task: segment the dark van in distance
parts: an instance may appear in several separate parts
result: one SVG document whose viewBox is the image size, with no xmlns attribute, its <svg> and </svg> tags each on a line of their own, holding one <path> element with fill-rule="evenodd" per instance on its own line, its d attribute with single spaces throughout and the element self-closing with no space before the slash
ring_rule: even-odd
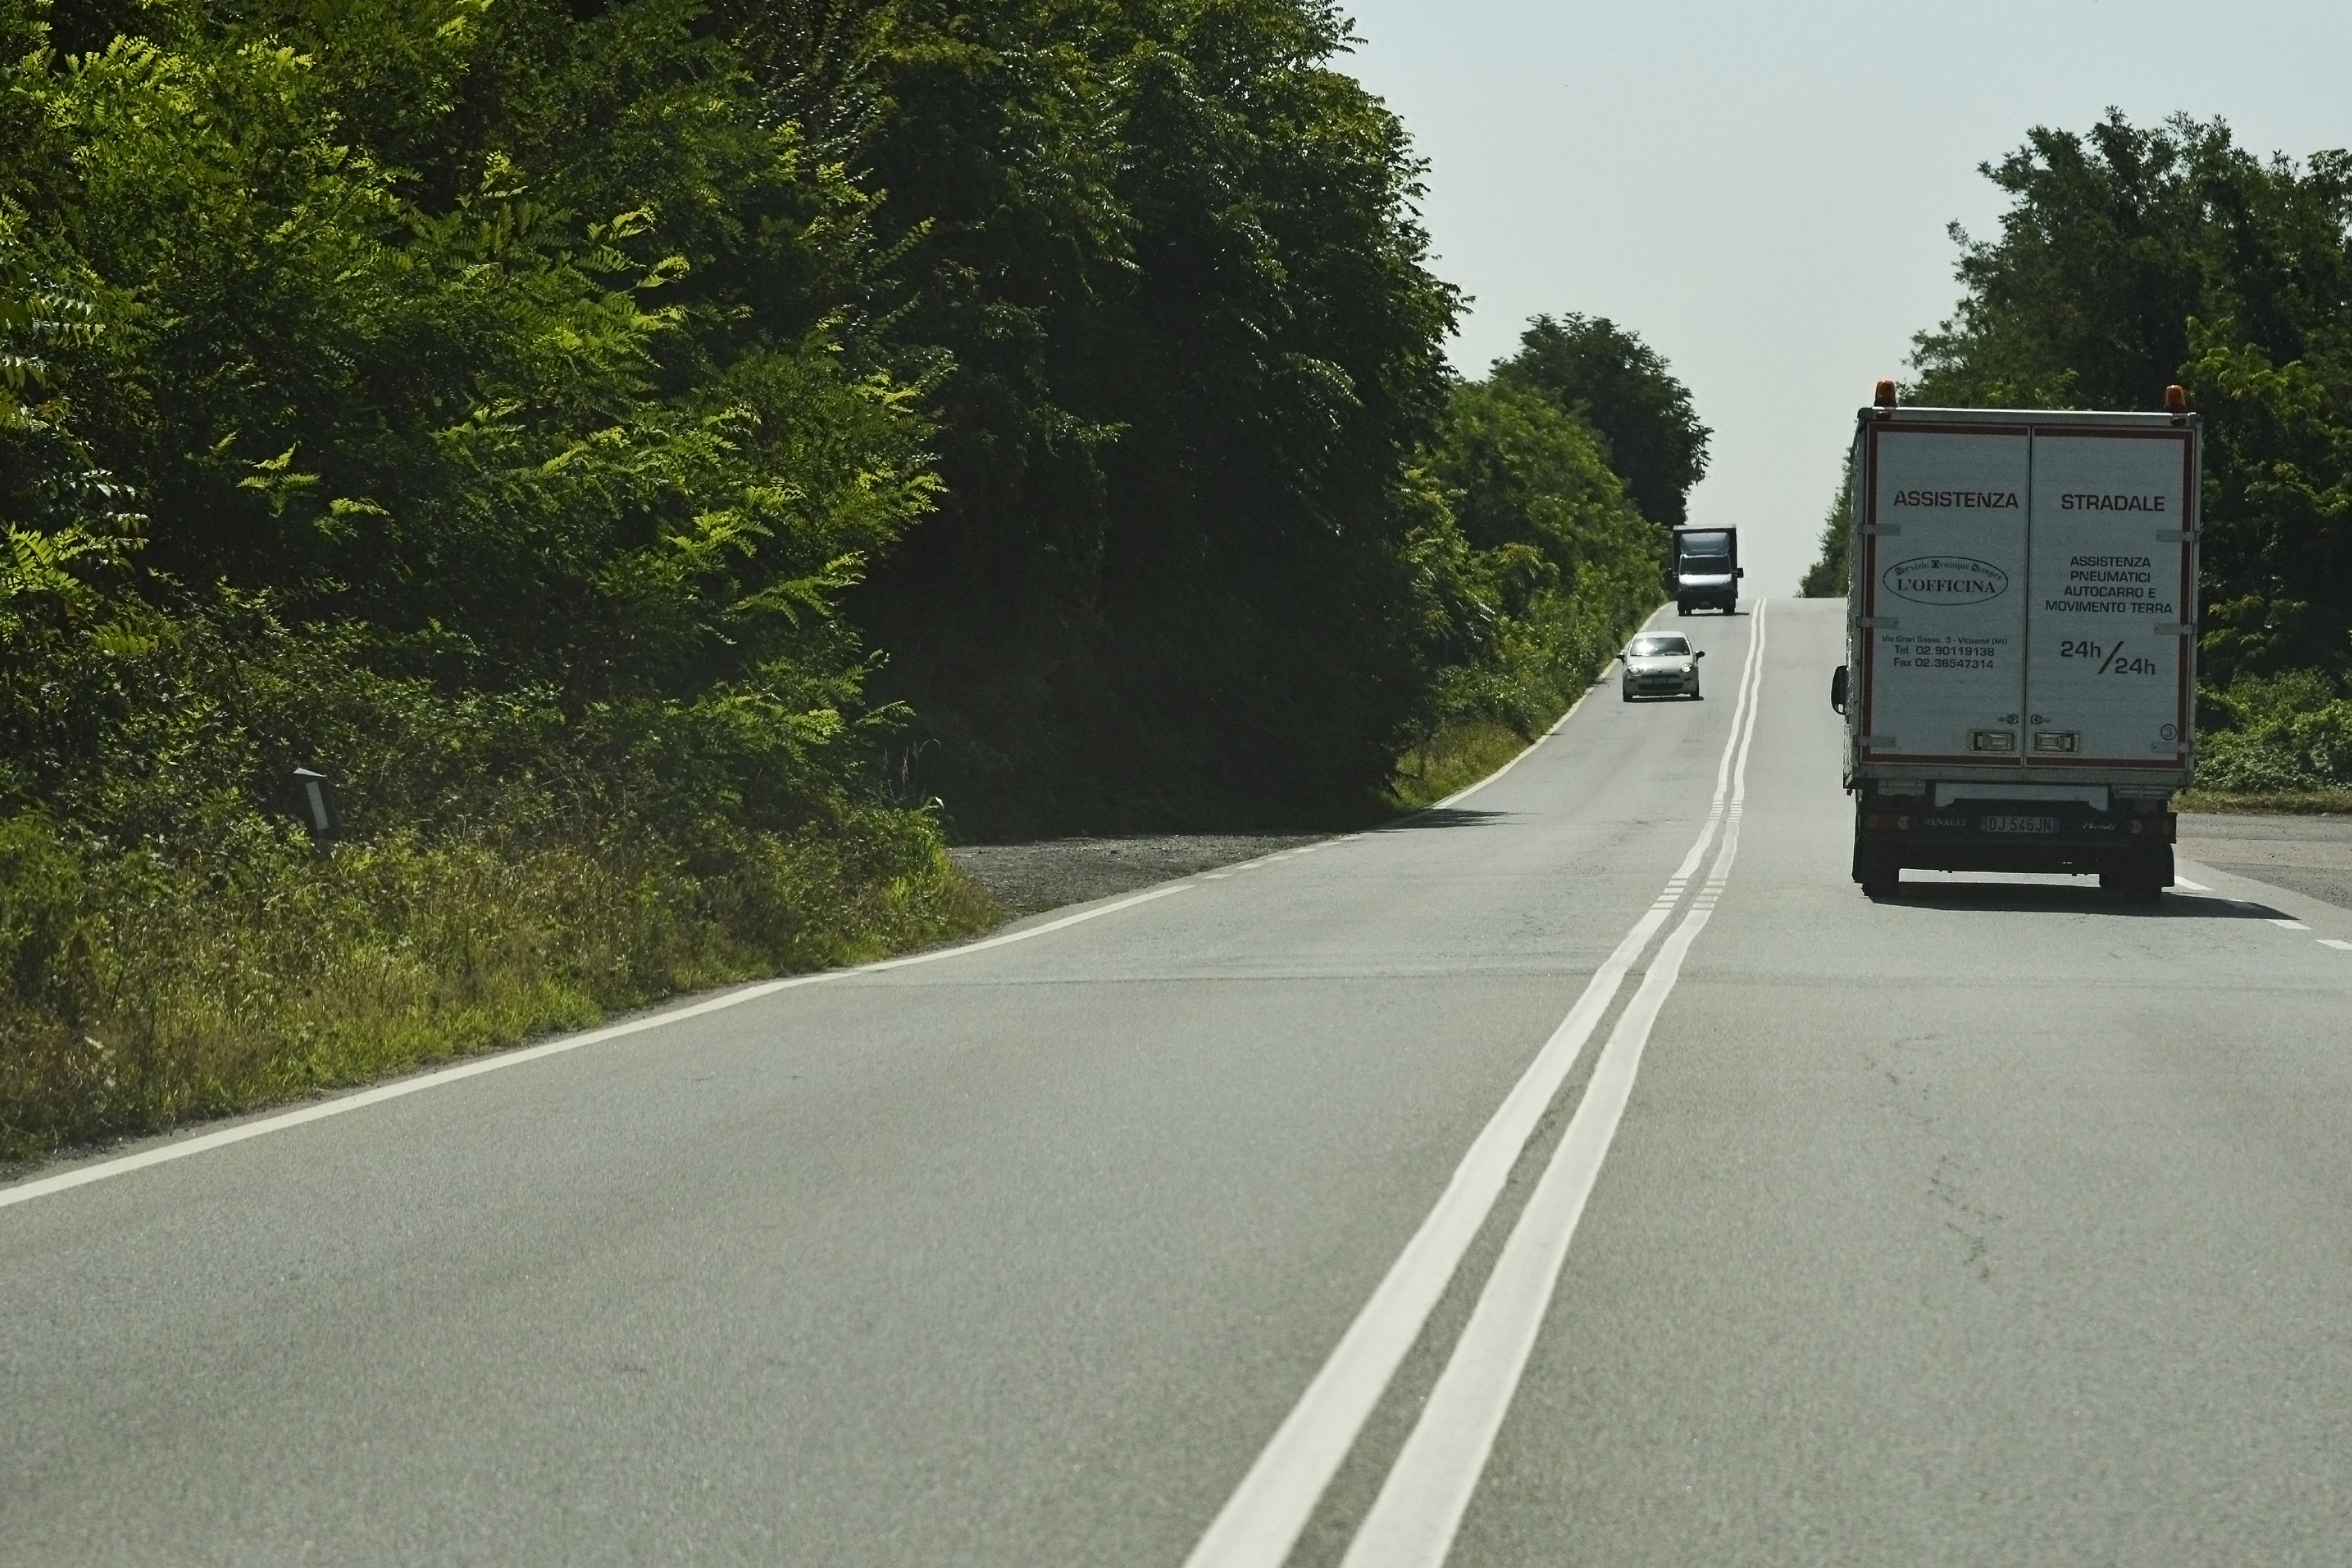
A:
<svg viewBox="0 0 2352 1568">
<path fill-rule="evenodd" d="M 1737 530 L 1733 528 L 1678 528 L 1674 531 L 1674 590 L 1679 613 L 1686 616 L 1697 609 L 1714 609 L 1728 614 L 1736 609 L 1738 596 L 1738 581 L 1743 574 L 1737 559 Z"/>
</svg>

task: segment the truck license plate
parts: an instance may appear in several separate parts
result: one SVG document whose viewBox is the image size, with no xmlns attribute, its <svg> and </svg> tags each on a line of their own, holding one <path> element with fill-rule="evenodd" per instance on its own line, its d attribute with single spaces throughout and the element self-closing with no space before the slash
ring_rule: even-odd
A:
<svg viewBox="0 0 2352 1568">
<path fill-rule="evenodd" d="M 2048 815 L 1985 815 L 1980 821 L 1981 831 L 2002 833 L 2056 834 L 2060 829 L 2060 818 Z"/>
</svg>

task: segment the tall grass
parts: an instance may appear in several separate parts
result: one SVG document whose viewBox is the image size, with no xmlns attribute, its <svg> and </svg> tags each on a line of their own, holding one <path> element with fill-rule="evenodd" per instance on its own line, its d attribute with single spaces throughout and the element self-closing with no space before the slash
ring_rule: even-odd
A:
<svg viewBox="0 0 2352 1568">
<path fill-rule="evenodd" d="M 1400 811 L 1421 810 L 1493 773 L 1528 747 L 1530 739 L 1511 727 L 1495 720 L 1472 718 L 1448 723 L 1402 757 L 1386 794 L 1391 805 Z"/>
<path fill-rule="evenodd" d="M 0 824 L 0 1157 L 23 1158 L 104 1135 L 149 1132 L 513 1043 L 537 1031 L 588 1025 L 611 1010 L 730 980 L 851 962 L 982 927 L 996 913 L 947 862 L 934 837 L 878 814 L 845 834 L 753 840 L 725 875 L 693 875 L 665 856 L 559 846 L 501 853 L 487 845 L 426 845 L 404 834 L 316 854 L 299 831 L 257 818 L 197 862 L 175 862 L 152 848 L 110 854 L 77 842 L 44 815 L 27 812 Z"/>
<path fill-rule="evenodd" d="M 2179 811 L 2220 814 L 2352 816 L 2352 789 L 2268 792 L 2199 788 L 2176 795 L 2173 802 Z"/>
</svg>

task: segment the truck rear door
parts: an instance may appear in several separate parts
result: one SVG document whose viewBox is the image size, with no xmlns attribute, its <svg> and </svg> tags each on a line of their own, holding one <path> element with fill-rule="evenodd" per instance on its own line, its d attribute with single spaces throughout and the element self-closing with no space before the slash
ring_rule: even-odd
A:
<svg viewBox="0 0 2352 1568">
<path fill-rule="evenodd" d="M 2195 600 L 2193 543 L 2194 451 L 2189 431 L 2042 426 L 2034 431 L 2031 512 L 2032 559 L 2023 746 L 2033 765 L 2168 770 L 2180 768 L 2189 747 L 2192 670 L 2189 634 Z"/>
<path fill-rule="evenodd" d="M 1864 440 L 1862 674 L 1858 750 L 1866 762 L 2018 764 L 2025 681 L 2031 433 L 2024 425 L 1870 423 Z"/>
</svg>

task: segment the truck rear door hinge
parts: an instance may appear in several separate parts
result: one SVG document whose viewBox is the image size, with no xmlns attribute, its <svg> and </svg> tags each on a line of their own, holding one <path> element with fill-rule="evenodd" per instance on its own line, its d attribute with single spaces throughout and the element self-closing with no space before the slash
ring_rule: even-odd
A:
<svg viewBox="0 0 2352 1568">
<path fill-rule="evenodd" d="M 2159 636 L 2170 636 L 2195 635 L 2197 628 L 2194 622 L 2187 623 L 2168 623 L 2156 625 L 2152 629 L 2152 634 Z"/>
<path fill-rule="evenodd" d="M 1898 629 L 1900 622 L 1898 618 L 1887 617 L 1862 617 L 1859 624 L 1865 629 Z"/>
<path fill-rule="evenodd" d="M 2155 539 L 2160 542 L 2178 543 L 2194 542 L 2199 536 L 2193 531 L 2174 530 L 2176 531 L 2158 531 L 2154 536 Z"/>
<path fill-rule="evenodd" d="M 1864 748 L 1890 750 L 1897 747 L 1897 737 L 1892 735 L 1865 735 L 1857 737 L 1857 744 Z"/>
<path fill-rule="evenodd" d="M 1863 531 L 1865 537 L 1897 537 L 1903 532 L 1900 525 L 1875 525 L 1865 527 Z"/>
</svg>

